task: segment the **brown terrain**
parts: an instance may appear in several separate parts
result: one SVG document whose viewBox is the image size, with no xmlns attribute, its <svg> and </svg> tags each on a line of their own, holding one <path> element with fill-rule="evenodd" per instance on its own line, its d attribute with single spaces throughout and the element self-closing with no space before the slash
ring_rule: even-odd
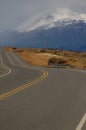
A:
<svg viewBox="0 0 86 130">
<path fill-rule="evenodd" d="M 10 51 L 18 53 L 24 60 L 30 62 L 28 63 L 36 66 L 43 66 L 47 67 L 51 66 L 52 67 L 57 66 L 61 66 L 73 68 L 86 69 L 86 52 L 80 52 L 66 51 L 62 50 L 50 49 L 38 49 L 34 48 L 32 49 L 30 48 L 24 49 L 12 47 L 5 47 L 6 52 L 7 51 Z"/>
</svg>

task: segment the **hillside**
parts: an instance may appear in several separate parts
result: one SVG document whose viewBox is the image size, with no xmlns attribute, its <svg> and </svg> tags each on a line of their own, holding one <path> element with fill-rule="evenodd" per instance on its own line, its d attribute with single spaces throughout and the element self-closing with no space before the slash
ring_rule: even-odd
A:
<svg viewBox="0 0 86 130">
<path fill-rule="evenodd" d="M 39 66 L 43 66 L 47 67 L 51 66 L 49 64 L 50 60 L 52 60 L 52 64 L 54 65 L 61 64 L 59 65 L 63 64 L 67 64 L 69 69 L 69 67 L 71 68 L 75 68 L 86 69 L 86 52 L 80 52 L 66 51 L 62 50 L 50 49 L 35 49 L 37 48 L 31 49 L 32 48 L 23 49 L 19 48 L 5 47 L 6 52 L 7 51 L 11 51 L 14 52 L 18 54 L 26 61 L 30 64 L 32 65 Z"/>
</svg>

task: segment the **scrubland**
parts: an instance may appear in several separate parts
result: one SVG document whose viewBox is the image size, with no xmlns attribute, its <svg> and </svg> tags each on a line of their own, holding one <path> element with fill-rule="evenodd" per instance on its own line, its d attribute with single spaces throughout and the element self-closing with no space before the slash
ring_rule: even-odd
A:
<svg viewBox="0 0 86 130">
<path fill-rule="evenodd" d="M 77 52 L 69 51 L 54 49 L 44 49 L 30 48 L 24 49 L 26 48 L 21 49 L 23 48 L 7 47 L 5 47 L 5 50 L 8 51 L 12 51 L 17 53 L 25 60 L 31 64 L 37 66 L 44 66 L 48 67 L 50 62 L 52 62 L 52 64 L 66 64 L 71 68 L 75 68 L 86 69 L 86 52 Z"/>
</svg>

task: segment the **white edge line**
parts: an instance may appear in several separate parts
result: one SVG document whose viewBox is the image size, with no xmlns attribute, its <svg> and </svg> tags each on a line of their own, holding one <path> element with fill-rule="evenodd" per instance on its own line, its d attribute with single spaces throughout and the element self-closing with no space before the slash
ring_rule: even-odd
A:
<svg viewBox="0 0 86 130">
<path fill-rule="evenodd" d="M 32 69 L 40 70 L 40 71 L 42 70 L 34 67 L 35 66 L 29 67 L 23 63 L 21 61 L 13 52 L 11 54 L 15 57 L 17 61 L 21 63 L 21 64 L 27 68 Z M 86 73 L 86 70 L 73 69 L 66 69 L 69 70 L 78 71 L 79 72 Z"/>
<path fill-rule="evenodd" d="M 74 69 L 70 68 L 72 69 L 67 68 L 69 69 L 64 69 L 66 70 L 75 71 L 79 72 L 86 73 L 86 70 Z"/>
<path fill-rule="evenodd" d="M 86 123 L 86 113 L 85 113 L 78 125 L 75 130 L 82 130 L 82 126 L 83 128 L 85 121 Z"/>
<path fill-rule="evenodd" d="M 20 59 L 21 58 L 17 57 L 18 56 L 14 54 L 16 53 L 12 52 L 9 54 L 13 55 L 16 60 L 22 64 L 25 68 L 35 70 L 39 71 L 43 73 L 44 73 L 44 70 L 42 70 L 32 66 L 32 67 L 29 66 L 24 64 Z M 9 57 L 7 53 L 7 55 L 10 59 L 10 55 Z M 10 60 L 12 61 L 11 58 Z M 16 66 L 16 65 L 15 64 L 15 66 Z"/>
<path fill-rule="evenodd" d="M 19 57 L 17 57 L 17 54 L 16 56 L 14 52 L 10 53 L 15 57 L 17 61 L 21 63 L 24 67 L 28 69 L 37 70 L 43 72 L 42 70 L 37 68 L 34 66 L 29 66 L 25 64 L 21 61 Z"/>
<path fill-rule="evenodd" d="M 75 130 L 81 130 L 86 120 L 86 113 L 85 113 L 78 125 Z M 9 72 L 1 76 L 0 77 L 0 78 L 5 76 L 9 74 L 10 72 L 11 74 L 11 69 L 4 65 L 2 59 L 1 53 L 0 52 L 1 62 L 2 66 L 8 69 L 9 71 Z M 23 65 L 25 65 L 19 60 L 21 59 L 18 59 L 13 53 L 12 55 Z M 77 71 L 86 72 L 86 71 L 79 70 L 75 70 Z M 28 66 L 28 68 L 29 68 L 29 67 Z"/>
<path fill-rule="evenodd" d="M 4 65 L 3 62 L 2 57 L 0 52 L 1 61 L 1 65 L 8 70 L 8 72 L 4 74 L 1 75 L 0 78 L 4 77 L 11 73 L 11 69 Z"/>
<path fill-rule="evenodd" d="M 14 53 L 10 53 L 16 58 L 17 61 L 21 63 L 21 64 L 25 66 L 20 60 L 17 56 L 16 57 Z"/>
<path fill-rule="evenodd" d="M 21 56 L 18 57 L 17 54 L 16 56 L 14 52 L 11 53 L 17 61 L 21 63 L 24 67 L 28 69 L 31 69 L 40 70 L 32 66 L 30 67 L 24 63 L 23 64 L 23 60 L 22 62 L 19 57 Z"/>
<path fill-rule="evenodd" d="M 81 130 L 86 120 L 86 113 L 85 113 L 80 122 L 76 128 L 75 130 Z M 13 52 L 12 54 L 17 60 L 18 61 L 19 61 L 22 65 L 27 66 L 21 62 L 20 59 L 15 56 Z M 77 70 L 73 69 L 72 70 L 76 71 L 85 72 L 86 72 L 86 71 L 83 70 L 79 70 L 75 69 Z M 28 68 L 30 68 L 29 66 Z M 32 70 L 32 67 L 31 68 Z M 35 69 L 35 68 L 34 67 L 34 69 Z M 72 69 L 70 69 L 70 70 L 71 70 Z"/>
<path fill-rule="evenodd" d="M 29 65 L 29 67 L 23 63 L 21 61 L 14 53 L 15 52 L 10 53 L 15 57 L 17 61 L 21 63 L 24 67 L 31 69 L 33 69 L 41 71 L 41 69 L 39 69 L 34 66 L 30 67 Z M 69 69 L 69 68 L 66 70 L 71 70 L 80 72 L 85 73 L 86 73 L 86 70 L 73 69 Z"/>
</svg>

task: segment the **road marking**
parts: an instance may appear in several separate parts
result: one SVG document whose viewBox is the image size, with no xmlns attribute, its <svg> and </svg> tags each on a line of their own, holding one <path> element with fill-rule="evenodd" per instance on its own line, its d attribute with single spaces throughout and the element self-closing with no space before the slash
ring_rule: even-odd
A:
<svg viewBox="0 0 86 130">
<path fill-rule="evenodd" d="M 66 70 L 71 70 L 79 72 L 86 73 L 86 70 L 74 69 L 70 68 L 72 69 L 68 69 Z"/>
<path fill-rule="evenodd" d="M 83 127 L 86 121 L 86 113 L 85 113 L 82 118 L 75 130 L 82 130 Z"/>
<path fill-rule="evenodd" d="M 15 59 L 22 64 L 25 68 L 35 70 L 42 72 L 44 72 L 42 70 L 37 68 L 34 66 L 29 66 L 24 64 L 13 52 L 9 54 L 13 54 L 11 55 L 15 57 L 13 58 L 17 58 Z M 11 59 L 9 55 L 9 60 L 15 65 L 13 66 L 18 66 L 14 64 Z"/>
<path fill-rule="evenodd" d="M 43 73 L 40 77 L 34 80 L 33 81 L 26 84 L 17 88 L 5 93 L 1 95 L 0 96 L 0 100 L 2 100 L 10 96 L 20 92 L 23 90 L 28 88 L 31 87 L 31 86 L 36 84 L 47 77 L 48 76 L 48 72 L 44 71 L 42 71 Z"/>
<path fill-rule="evenodd" d="M 19 64 L 22 64 L 25 68 L 29 69 L 33 69 L 41 71 L 41 70 L 33 66 L 29 66 L 25 64 L 13 53 L 11 53 L 14 58 L 19 62 L 21 63 Z"/>
<path fill-rule="evenodd" d="M 34 68 L 35 70 L 38 70 L 42 72 L 43 74 L 39 77 L 31 82 L 28 83 L 24 85 L 12 90 L 1 95 L 0 96 L 0 100 L 2 100 L 10 96 L 20 92 L 21 91 L 29 87 L 31 87 L 31 86 L 36 84 L 47 77 L 48 76 L 48 72 L 38 69 Z M 16 66 L 12 61 L 9 55 L 7 53 L 6 55 L 7 57 L 10 62 L 13 66 Z M 19 61 L 24 65 L 19 59 L 17 60 Z M 31 67 L 27 67 L 32 69 L 34 69 Z M 16 56 L 15 57 L 16 59 Z"/>
<path fill-rule="evenodd" d="M 11 69 L 4 65 L 3 62 L 1 53 L 0 52 L 1 64 L 2 66 L 8 70 L 8 72 L 4 74 L 1 75 L 0 78 L 4 77 L 5 76 L 6 76 L 11 73 Z"/>
<path fill-rule="evenodd" d="M 6 54 L 7 57 L 10 62 L 13 66 L 16 66 L 12 61 L 8 54 Z"/>
<path fill-rule="evenodd" d="M 15 56 L 15 59 L 19 62 L 21 62 L 19 63 L 25 66 L 20 60 L 17 56 L 16 57 L 14 53 L 11 53 L 14 58 Z"/>
</svg>

